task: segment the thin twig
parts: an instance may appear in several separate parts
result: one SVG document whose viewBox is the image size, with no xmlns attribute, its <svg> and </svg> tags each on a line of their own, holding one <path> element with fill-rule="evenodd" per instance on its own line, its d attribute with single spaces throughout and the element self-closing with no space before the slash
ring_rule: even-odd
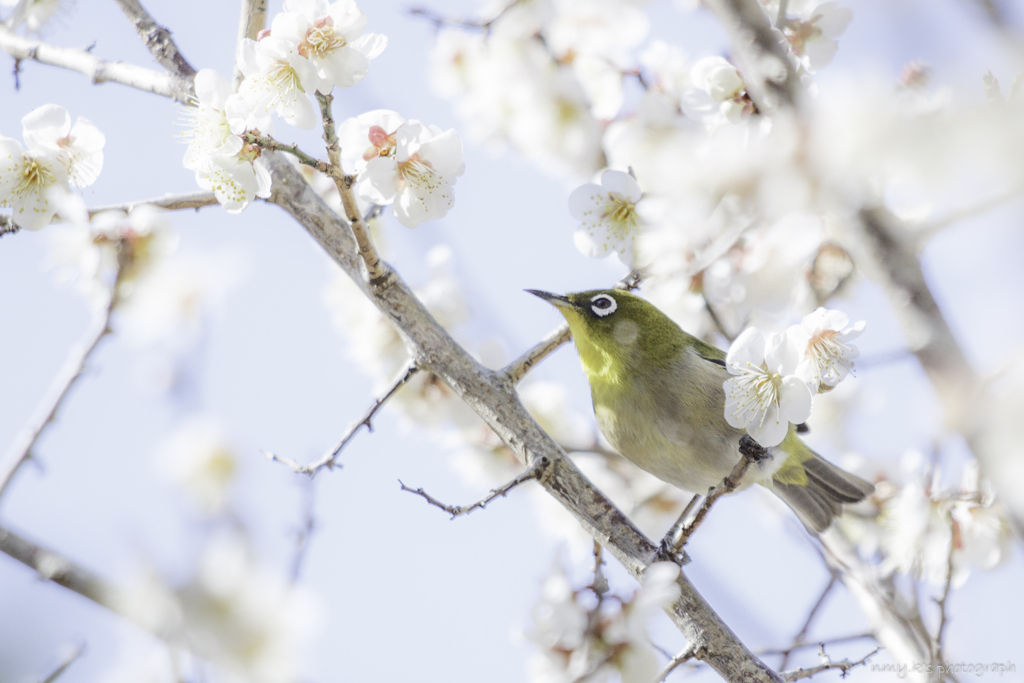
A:
<svg viewBox="0 0 1024 683">
<path fill-rule="evenodd" d="M 120 62 L 105 61 L 84 50 L 59 47 L 17 35 L 0 22 L 0 47 L 17 60 L 30 60 L 79 72 L 89 77 L 93 83 L 114 82 L 148 92 L 171 98 L 187 105 L 193 101 L 192 83 L 174 75 Z"/>
<path fill-rule="evenodd" d="M 567 324 L 562 324 L 532 348 L 508 365 L 502 371 L 508 381 L 514 384 L 518 383 L 533 367 L 571 339 L 569 328 Z"/>
<path fill-rule="evenodd" d="M 489 20 L 469 20 L 444 16 L 428 8 L 410 8 L 409 14 L 422 17 L 433 23 L 436 29 L 442 26 L 452 26 L 470 29 L 482 29 L 486 32 L 490 30 L 493 24 L 503 16 L 511 9 L 524 0 L 513 0 Z"/>
<path fill-rule="evenodd" d="M 282 151 L 294 155 L 302 164 L 310 166 L 327 175 L 331 174 L 330 164 L 305 153 L 295 144 L 290 145 L 279 142 L 271 136 L 257 131 L 248 131 L 243 134 L 244 139 L 249 143 L 270 151 Z"/>
<path fill-rule="evenodd" d="M 678 537 L 670 539 L 670 548 L 678 553 L 685 546 L 691 536 L 701 524 L 716 501 L 721 497 L 733 491 L 737 488 L 750 465 L 765 455 L 766 450 L 745 434 L 740 443 L 741 458 L 727 477 L 709 492 L 692 520 L 680 530 Z"/>
<path fill-rule="evenodd" d="M 702 292 L 702 297 L 704 301 L 704 307 L 718 332 L 731 344 L 735 340 L 735 335 L 729 333 L 710 301 L 707 297 L 706 293 Z"/>
<path fill-rule="evenodd" d="M 304 560 L 308 550 L 311 537 L 316 527 L 315 514 L 315 483 L 311 480 L 303 480 L 303 519 L 302 526 L 296 531 L 296 545 L 292 561 L 290 577 L 293 584 L 299 579 Z"/>
<path fill-rule="evenodd" d="M 785 649 L 773 649 L 769 648 L 758 650 L 756 654 L 760 656 L 765 655 L 781 655 L 810 647 L 820 647 L 822 644 L 827 645 L 839 644 L 852 641 L 866 639 L 876 639 L 876 634 L 870 631 L 838 637 L 812 641 L 804 641 L 792 645 Z"/>
<path fill-rule="evenodd" d="M 604 574 L 602 568 L 604 564 L 603 551 L 603 547 L 596 539 L 593 543 L 594 569 L 594 578 L 590 586 L 598 599 L 598 604 L 600 604 L 604 596 L 609 590 L 607 579 Z M 593 612 L 599 611 L 596 607 Z"/>
<path fill-rule="evenodd" d="M 266 27 L 267 0 L 242 0 L 238 34 L 236 45 L 236 60 L 233 77 L 232 92 L 237 92 L 240 85 L 244 78 L 240 68 L 240 61 L 239 57 L 242 44 L 245 39 L 257 40 L 259 33 Z"/>
<path fill-rule="evenodd" d="M 171 211 L 176 210 L 198 209 L 218 204 L 215 194 L 210 191 L 198 191 L 189 193 L 167 194 L 161 197 L 124 203 L 91 207 L 87 210 L 90 217 L 105 211 L 118 210 L 129 212 L 136 207 L 143 205 L 149 205 Z"/>
<path fill-rule="evenodd" d="M 332 110 L 333 97 L 316 92 L 316 96 L 320 106 L 324 132 L 323 137 L 327 147 L 328 157 L 330 162 L 327 173 L 335 182 L 341 197 L 343 207 L 352 231 L 370 283 L 378 282 L 387 275 L 388 270 L 375 249 L 367 225 L 359 211 L 352 188 L 356 179 L 352 176 L 345 175 L 342 166 L 340 156 L 341 151 L 335 128 Z"/>
<path fill-rule="evenodd" d="M 384 394 L 376 398 L 368 409 L 357 422 L 353 423 L 333 449 L 319 460 L 306 465 L 301 465 L 294 461 L 281 457 L 269 452 L 265 452 L 266 456 L 273 461 L 279 462 L 289 467 L 297 473 L 314 476 L 323 468 L 332 469 L 337 466 L 336 458 L 363 425 L 372 432 L 372 419 L 383 405 L 420 370 L 415 363 L 410 363 L 400 373 Z"/>
<path fill-rule="evenodd" d="M 58 373 L 46 395 L 26 425 L 19 431 L 0 465 L 0 497 L 23 463 L 31 456 L 31 452 L 37 441 L 56 415 L 58 410 L 71 388 L 82 375 L 89 358 L 103 338 L 111 332 L 109 323 L 117 298 L 112 289 L 107 305 L 97 313 L 94 324 L 80 342 L 72 347 L 64 364 Z"/>
<path fill-rule="evenodd" d="M 832 574 L 825 588 L 821 593 L 818 599 L 810 611 L 797 635 L 793 639 L 790 648 L 782 652 L 783 657 L 778 667 L 779 670 L 784 670 L 788 662 L 791 652 L 800 646 L 809 630 L 816 616 L 833 588 L 837 582 L 836 576 Z"/>
<path fill-rule="evenodd" d="M 935 638 L 935 658 L 937 662 L 945 662 L 943 650 L 944 633 L 948 622 L 947 603 L 951 592 L 954 569 L 954 553 L 959 541 L 959 526 L 952 517 L 951 513 L 947 512 L 947 516 L 951 531 L 950 546 L 947 558 L 947 574 L 943 590 L 942 597 L 935 599 L 940 613 L 940 619 Z"/>
<path fill-rule="evenodd" d="M 943 216 L 934 220 L 924 222 L 918 225 L 911 224 L 907 227 L 912 233 L 918 248 L 922 248 L 927 241 L 943 230 L 961 221 L 981 215 L 1008 202 L 1018 199 L 1024 194 L 1024 185 L 1015 185 L 1015 186 L 986 198 L 974 205 L 961 207 L 952 209 Z"/>
<path fill-rule="evenodd" d="M 180 52 L 177 46 L 171 37 L 171 32 L 158 24 L 143 6 L 136 0 L 114 0 L 131 22 L 156 61 L 162 65 L 168 72 L 179 77 L 183 80 L 191 82 L 197 72 Z"/>
<path fill-rule="evenodd" d="M 666 680 L 669 675 L 677 668 L 694 657 L 697 649 L 692 645 L 688 645 L 685 649 L 671 659 L 660 672 L 653 683 L 661 683 Z"/>
<path fill-rule="evenodd" d="M 508 483 L 496 489 L 491 490 L 489 494 L 480 500 L 465 506 L 453 506 L 445 504 L 426 493 L 422 488 L 414 489 L 407 486 L 399 479 L 401 490 L 409 492 L 424 498 L 431 505 L 439 508 L 450 514 L 452 519 L 469 513 L 476 509 L 482 509 L 493 500 L 498 497 L 505 497 L 510 491 L 524 482 L 542 477 L 545 470 L 550 462 L 546 457 L 541 457 L 534 460 L 532 464 L 520 474 Z"/>
<path fill-rule="evenodd" d="M 40 683 L 53 683 L 76 661 L 86 652 L 86 642 L 81 642 L 64 655 L 55 669 L 49 674 L 42 679 Z"/>
<path fill-rule="evenodd" d="M 811 677 L 819 673 L 830 670 L 841 670 L 843 677 L 853 668 L 857 666 L 866 665 L 868 659 L 881 650 L 881 647 L 877 647 L 861 659 L 853 662 L 848 659 L 833 663 L 824 650 L 823 644 L 818 652 L 824 660 L 821 664 L 811 667 L 797 669 L 780 673 L 781 678 L 788 683 L 799 680 Z"/>
</svg>

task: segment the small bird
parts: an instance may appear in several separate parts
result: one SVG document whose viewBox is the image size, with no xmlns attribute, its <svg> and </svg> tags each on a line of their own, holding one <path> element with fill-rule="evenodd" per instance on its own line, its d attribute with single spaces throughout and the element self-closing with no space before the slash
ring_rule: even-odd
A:
<svg viewBox="0 0 1024 683">
<path fill-rule="evenodd" d="M 746 431 L 728 425 L 724 415 L 726 399 L 723 383 L 731 377 L 725 364 L 726 353 L 690 335 L 648 301 L 622 290 L 594 290 L 562 296 L 536 290 L 526 290 L 556 306 L 567 321 L 584 370 L 590 382 L 595 413 L 601 433 L 622 456 L 662 480 L 690 492 L 703 493 L 721 482 L 741 459 L 740 442 Z M 821 533 L 842 510 L 842 504 L 859 502 L 874 491 L 873 485 L 827 462 L 802 442 L 793 425 L 780 445 L 767 449 L 770 456 L 750 465 L 738 489 L 760 482 L 786 502 L 808 528 Z"/>
</svg>

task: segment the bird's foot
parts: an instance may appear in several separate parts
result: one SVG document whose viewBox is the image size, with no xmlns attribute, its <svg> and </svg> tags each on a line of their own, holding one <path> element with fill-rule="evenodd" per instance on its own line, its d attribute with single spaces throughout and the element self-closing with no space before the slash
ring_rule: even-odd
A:
<svg viewBox="0 0 1024 683">
<path fill-rule="evenodd" d="M 683 546 L 677 547 L 675 539 L 673 538 L 674 534 L 670 532 L 661 540 L 657 554 L 658 560 L 665 561 L 671 561 L 681 566 L 689 563 L 691 560 Z"/>
<path fill-rule="evenodd" d="M 756 442 L 750 435 L 745 435 L 740 439 L 739 446 L 740 453 L 749 459 L 753 463 L 757 463 L 772 458 L 767 449 Z"/>
</svg>

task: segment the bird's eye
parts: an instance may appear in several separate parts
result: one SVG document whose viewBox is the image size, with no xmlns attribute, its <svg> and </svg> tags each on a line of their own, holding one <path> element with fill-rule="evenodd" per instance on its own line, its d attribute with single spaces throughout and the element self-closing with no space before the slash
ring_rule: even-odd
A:
<svg viewBox="0 0 1024 683">
<path fill-rule="evenodd" d="M 596 316 L 603 317 L 608 316 L 617 309 L 617 301 L 612 297 L 605 294 L 599 294 L 591 299 L 591 309 Z"/>
</svg>

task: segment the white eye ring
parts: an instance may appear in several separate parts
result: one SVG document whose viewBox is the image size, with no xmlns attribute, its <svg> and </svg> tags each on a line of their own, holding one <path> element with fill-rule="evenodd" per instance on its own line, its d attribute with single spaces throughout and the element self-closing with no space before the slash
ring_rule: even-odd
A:
<svg viewBox="0 0 1024 683">
<path fill-rule="evenodd" d="M 595 296 L 591 300 L 591 309 L 594 314 L 600 317 L 604 317 L 614 313 L 617 309 L 617 303 L 614 298 L 606 294 L 600 294 Z M 602 305 L 598 305 L 599 301 Z"/>
</svg>

